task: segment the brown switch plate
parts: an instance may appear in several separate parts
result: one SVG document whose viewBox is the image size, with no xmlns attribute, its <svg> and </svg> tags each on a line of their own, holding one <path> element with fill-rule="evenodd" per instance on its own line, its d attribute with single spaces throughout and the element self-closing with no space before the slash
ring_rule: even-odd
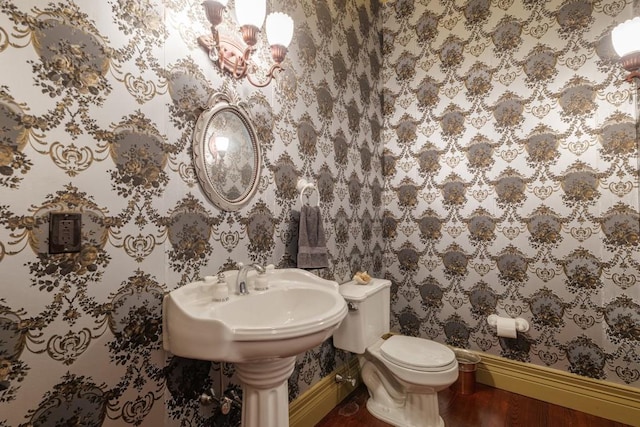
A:
<svg viewBox="0 0 640 427">
<path fill-rule="evenodd" d="M 53 254 L 64 253 L 73 253 L 80 252 L 81 248 L 81 224 L 82 214 L 78 213 L 50 213 L 49 222 L 49 253 Z"/>
</svg>

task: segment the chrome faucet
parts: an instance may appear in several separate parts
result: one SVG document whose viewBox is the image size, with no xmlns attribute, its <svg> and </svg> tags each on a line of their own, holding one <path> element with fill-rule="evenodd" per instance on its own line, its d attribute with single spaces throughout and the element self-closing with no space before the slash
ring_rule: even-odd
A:
<svg viewBox="0 0 640 427">
<path fill-rule="evenodd" d="M 239 262 L 238 264 L 239 269 L 236 282 L 236 293 L 239 295 L 248 295 L 249 293 L 246 283 L 247 274 L 250 269 L 254 269 L 260 274 L 264 274 L 266 270 L 264 267 L 257 263 L 254 263 L 249 265 L 245 265 Z"/>
</svg>

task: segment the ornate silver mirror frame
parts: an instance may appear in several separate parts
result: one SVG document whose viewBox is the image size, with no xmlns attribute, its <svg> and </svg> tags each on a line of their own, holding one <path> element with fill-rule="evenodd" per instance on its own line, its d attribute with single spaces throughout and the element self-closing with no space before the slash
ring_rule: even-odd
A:
<svg viewBox="0 0 640 427">
<path fill-rule="evenodd" d="M 225 85 L 222 90 L 211 97 L 206 110 L 202 112 L 196 123 L 193 139 L 193 152 L 194 164 L 199 184 L 209 200 L 220 209 L 228 211 L 236 211 L 248 203 L 256 191 L 260 180 L 261 168 L 261 151 L 258 143 L 255 129 L 245 103 L 239 101 L 237 95 Z"/>
</svg>

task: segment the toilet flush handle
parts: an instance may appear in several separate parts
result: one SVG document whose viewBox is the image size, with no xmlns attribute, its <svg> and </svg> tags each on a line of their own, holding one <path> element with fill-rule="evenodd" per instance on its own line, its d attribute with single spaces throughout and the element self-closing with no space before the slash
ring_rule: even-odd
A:
<svg viewBox="0 0 640 427">
<path fill-rule="evenodd" d="M 359 309 L 359 304 L 356 302 L 348 302 L 347 305 L 349 311 L 358 311 Z"/>
</svg>

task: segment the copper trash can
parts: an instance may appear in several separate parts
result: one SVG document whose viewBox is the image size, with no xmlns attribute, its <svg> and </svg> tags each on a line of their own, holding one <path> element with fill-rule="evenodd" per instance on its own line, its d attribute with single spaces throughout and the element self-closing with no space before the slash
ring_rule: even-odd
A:
<svg viewBox="0 0 640 427">
<path fill-rule="evenodd" d="M 481 360 L 480 356 L 467 350 L 455 348 L 453 350 L 457 359 L 459 368 L 459 376 L 455 384 L 454 382 L 455 390 L 461 395 L 472 395 L 475 391 L 476 378 L 475 377 L 477 365 Z"/>
</svg>

